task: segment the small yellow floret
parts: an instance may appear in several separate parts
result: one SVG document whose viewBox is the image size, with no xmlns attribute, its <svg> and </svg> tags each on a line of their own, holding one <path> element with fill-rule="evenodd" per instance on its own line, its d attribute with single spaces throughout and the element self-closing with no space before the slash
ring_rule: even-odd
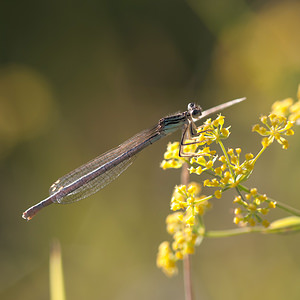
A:
<svg viewBox="0 0 300 300">
<path fill-rule="evenodd" d="M 266 227 L 266 228 L 270 226 L 270 225 L 269 221 L 265 220 L 263 220 L 262 223 L 263 226 Z"/>
<path fill-rule="evenodd" d="M 226 128 L 222 128 L 221 131 L 222 136 L 224 137 L 228 137 L 230 135 L 230 131 Z"/>
<path fill-rule="evenodd" d="M 238 161 L 238 160 L 237 156 L 233 155 L 231 157 L 231 162 L 232 164 L 236 164 Z"/>
<path fill-rule="evenodd" d="M 248 224 L 251 226 L 255 226 L 256 224 L 255 220 L 252 218 L 251 217 L 248 221 Z"/>
<path fill-rule="evenodd" d="M 257 207 L 254 203 L 250 203 L 248 206 L 248 209 L 252 211 L 256 211 Z"/>
<path fill-rule="evenodd" d="M 233 203 L 239 203 L 241 200 L 242 199 L 241 196 L 236 196 L 233 201 Z"/>
<path fill-rule="evenodd" d="M 181 251 L 176 251 L 175 255 L 177 259 L 178 259 L 182 260 L 184 256 L 183 255 Z"/>
<path fill-rule="evenodd" d="M 192 215 L 186 219 L 186 224 L 190 226 L 193 226 L 195 222 L 195 216 Z"/>
<path fill-rule="evenodd" d="M 218 160 L 223 163 L 227 162 L 226 161 L 226 160 L 225 156 L 220 156 Z"/>
<path fill-rule="evenodd" d="M 264 115 L 264 116 L 261 117 L 260 120 L 263 124 L 267 124 L 268 117 Z"/>
<path fill-rule="evenodd" d="M 232 154 L 233 156 L 234 152 L 232 148 L 228 149 L 227 153 L 231 156 Z"/>
<path fill-rule="evenodd" d="M 254 157 L 252 153 L 248 153 L 246 154 L 245 155 L 245 159 L 248 160 L 254 159 L 252 158 Z"/>
<path fill-rule="evenodd" d="M 236 215 L 240 214 L 241 212 L 241 208 L 235 208 L 234 213 Z"/>
<path fill-rule="evenodd" d="M 195 194 L 196 195 L 200 193 L 201 191 L 201 185 L 199 183 L 195 182 L 191 182 L 188 186 L 188 192 L 191 193 Z"/>
<path fill-rule="evenodd" d="M 194 172 L 198 175 L 199 175 L 203 172 L 203 168 L 202 170 L 201 166 L 200 166 L 196 168 L 196 172 Z"/>
<path fill-rule="evenodd" d="M 288 141 L 286 139 L 282 138 L 281 139 L 280 144 L 282 144 L 282 149 L 286 149 L 284 150 L 288 149 L 289 145 Z"/>
<path fill-rule="evenodd" d="M 207 178 L 205 181 L 204 179 L 203 186 L 207 186 L 211 183 L 210 182 Z"/>
<path fill-rule="evenodd" d="M 213 164 L 213 160 L 212 162 L 211 160 L 206 163 L 206 168 L 208 169 L 212 168 Z"/>
<path fill-rule="evenodd" d="M 252 131 L 252 132 L 257 131 L 259 131 L 260 125 L 259 124 L 255 124 L 254 126 L 253 124 Z"/>
<path fill-rule="evenodd" d="M 267 200 L 268 198 L 266 194 L 262 194 L 264 195 L 260 195 L 258 198 L 263 202 Z"/>
<path fill-rule="evenodd" d="M 220 114 L 219 116 L 218 114 L 218 118 L 217 116 L 216 121 L 218 121 L 218 124 L 221 126 L 223 126 L 224 122 L 224 118 L 226 118 Z"/>
<path fill-rule="evenodd" d="M 288 129 L 285 134 L 288 136 L 294 135 L 294 131 L 292 129 Z"/>
<path fill-rule="evenodd" d="M 269 209 L 266 208 L 262 208 L 261 211 L 262 214 L 265 215 L 269 212 Z"/>
<path fill-rule="evenodd" d="M 214 169 L 214 171 L 217 175 L 221 176 L 222 175 L 222 171 L 221 167 L 218 167 Z"/>
<path fill-rule="evenodd" d="M 264 148 L 267 148 L 272 142 L 269 138 L 265 137 L 266 138 L 263 138 L 261 143 Z"/>
<path fill-rule="evenodd" d="M 239 154 L 241 153 L 241 148 L 236 148 L 235 151 L 238 155 Z"/>
<path fill-rule="evenodd" d="M 221 190 L 217 190 L 217 192 L 216 190 L 214 194 L 217 199 L 220 199 L 222 196 L 222 191 Z"/>
<path fill-rule="evenodd" d="M 176 274 L 178 272 L 176 264 L 176 259 L 173 254 L 170 248 L 169 242 L 164 242 L 160 244 L 157 257 L 156 263 L 158 267 L 162 269 L 164 273 L 168 276 L 172 276 Z"/>
<path fill-rule="evenodd" d="M 252 195 L 249 193 L 245 194 L 246 201 L 247 199 L 248 201 L 251 199 Z"/>
<path fill-rule="evenodd" d="M 221 167 L 221 170 L 224 172 L 227 168 L 227 164 L 223 164 Z"/>
<path fill-rule="evenodd" d="M 289 109 L 290 107 L 293 103 L 293 99 L 289 98 L 288 98 L 281 101 L 277 101 L 273 103 L 272 108 L 272 112 L 278 115 L 282 115 L 284 116 L 288 114 L 289 113 Z"/>
<path fill-rule="evenodd" d="M 176 186 L 175 191 L 181 193 L 185 193 L 186 191 L 186 185 L 178 185 L 180 186 Z"/>
<path fill-rule="evenodd" d="M 235 224 L 239 224 L 241 220 L 239 217 L 234 217 L 233 221 Z"/>
</svg>

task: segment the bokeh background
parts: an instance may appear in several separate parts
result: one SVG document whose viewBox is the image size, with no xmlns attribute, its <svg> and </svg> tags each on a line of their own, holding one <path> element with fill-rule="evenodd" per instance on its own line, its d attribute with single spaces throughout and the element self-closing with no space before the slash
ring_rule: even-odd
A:
<svg viewBox="0 0 300 300">
<path fill-rule="evenodd" d="M 162 171 L 159 167 L 168 140 L 177 140 L 180 133 L 159 142 L 141 153 L 135 163 L 123 175 L 100 192 L 85 200 L 71 205 L 53 205 L 45 209 L 27 224 L 21 217 L 22 211 L 48 196 L 48 187 L 59 177 L 92 158 L 117 145 L 136 133 L 155 124 L 163 115 L 185 109 L 189 101 L 194 101 L 207 108 L 238 97 L 247 96 L 247 101 L 224 112 L 227 124 L 232 126 L 232 134 L 227 143 L 229 147 L 241 147 L 244 152 L 256 152 L 260 147 L 260 138 L 251 132 L 251 127 L 262 113 L 268 113 L 273 101 L 291 96 L 295 98 L 300 76 L 300 1 L 245 1 L 239 0 L 217 1 L 192 0 L 152 1 L 147 0 L 29 1 L 12 0 L 0 2 L 0 270 L 0 299 L 49 299 L 48 259 L 51 240 L 55 237 L 61 242 L 67 299 L 183 299 L 182 274 L 169 280 L 155 266 L 157 248 L 160 242 L 169 238 L 165 230 L 165 218 L 169 211 L 169 202 L 174 184 L 179 183 L 180 171 Z M 252 235 L 223 239 L 206 239 L 192 259 L 195 295 L 200 299 L 300 299 L 300 235 Z M 299 208 L 299 160 L 300 142 L 297 134 L 289 139 L 291 146 L 287 153 L 278 144 L 271 147 L 259 162 L 249 185 L 274 198 Z M 206 215 L 207 229 L 233 228 L 232 194 L 213 202 L 214 208 Z M 273 214 L 270 219 L 286 215 L 279 212 Z"/>
</svg>

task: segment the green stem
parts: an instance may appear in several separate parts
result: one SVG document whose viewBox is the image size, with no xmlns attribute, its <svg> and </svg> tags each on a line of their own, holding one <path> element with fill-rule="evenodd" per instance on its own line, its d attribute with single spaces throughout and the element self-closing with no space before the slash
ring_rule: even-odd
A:
<svg viewBox="0 0 300 300">
<path fill-rule="evenodd" d="M 204 198 L 198 199 L 200 200 L 195 200 L 194 203 L 196 204 L 207 201 L 213 198 L 214 196 L 215 195 L 212 195 L 208 196 Z"/>
<path fill-rule="evenodd" d="M 231 174 L 232 178 L 234 178 L 234 173 L 231 166 L 228 154 L 227 153 L 223 143 L 222 144 L 221 140 L 219 140 L 218 143 L 220 146 L 224 156 L 225 156 L 227 163 L 229 169 Z"/>
<path fill-rule="evenodd" d="M 293 215 L 298 216 L 300 217 L 300 211 L 288 205 L 274 200 L 270 198 L 269 198 L 265 201 L 270 202 L 274 202 L 276 203 L 276 207 L 277 207 Z"/>
<path fill-rule="evenodd" d="M 255 164 L 257 160 L 262 154 L 266 149 L 266 147 L 262 147 L 262 148 L 258 153 L 254 159 L 252 160 L 253 162 L 253 166 Z"/>
<path fill-rule="evenodd" d="M 276 203 L 276 207 L 277 207 L 291 214 L 296 216 L 300 216 L 300 212 L 299 210 L 292 207 L 288 205 L 281 202 L 275 200 L 269 197 L 268 197 L 266 201 L 269 203 L 272 202 Z M 238 186 L 239 189 L 244 191 L 248 193 L 250 193 L 250 189 L 240 184 Z"/>
<path fill-rule="evenodd" d="M 240 228 L 225 230 L 207 231 L 206 231 L 204 235 L 205 237 L 212 238 L 218 238 L 234 236 L 248 233 L 261 232 L 265 231 L 265 228 L 263 227 L 242 227 L 244 228 Z"/>
<path fill-rule="evenodd" d="M 209 231 L 203 233 L 203 237 L 214 238 L 219 238 L 235 236 L 248 233 L 256 233 L 275 234 L 300 231 L 300 219 L 297 217 L 288 217 L 272 222 L 269 227 L 258 226 L 252 227 L 234 228 L 236 229 Z"/>
</svg>

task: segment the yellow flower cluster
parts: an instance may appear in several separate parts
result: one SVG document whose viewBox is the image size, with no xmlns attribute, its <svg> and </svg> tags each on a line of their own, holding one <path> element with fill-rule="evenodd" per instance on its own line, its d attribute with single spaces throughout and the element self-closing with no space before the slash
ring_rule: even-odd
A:
<svg viewBox="0 0 300 300">
<path fill-rule="evenodd" d="M 240 160 L 241 149 L 237 148 L 234 150 L 230 148 L 221 156 L 217 160 L 222 164 L 213 168 L 212 166 L 211 170 L 215 176 L 213 179 L 207 179 L 203 181 L 204 186 L 211 187 L 216 187 L 221 189 L 217 190 L 214 195 L 217 199 L 221 198 L 222 191 L 231 188 L 235 188 L 237 185 L 248 177 L 252 171 L 254 166 L 253 154 L 249 153 L 245 155 L 245 159 L 242 163 Z"/>
<path fill-rule="evenodd" d="M 195 216 L 198 215 L 202 215 L 208 207 L 205 196 L 197 196 L 201 193 L 201 188 L 199 184 L 192 182 L 187 187 L 184 185 L 176 186 L 171 200 L 171 210 L 175 211 L 183 209 L 185 213 L 181 215 L 180 219 L 189 226 L 194 226 Z"/>
<path fill-rule="evenodd" d="M 272 106 L 272 113 L 273 113 L 277 115 L 287 117 L 289 121 L 294 122 L 300 119 L 300 85 L 299 83 L 297 95 L 297 99 L 298 101 L 294 103 L 294 101 L 292 98 L 288 98 L 280 101 L 276 101 Z"/>
<path fill-rule="evenodd" d="M 286 117 L 272 113 L 268 116 L 262 116 L 260 119 L 265 126 L 261 126 L 257 124 L 253 126 L 252 130 L 257 132 L 264 137 L 262 140 L 262 144 L 263 148 L 267 148 L 275 140 L 280 144 L 281 144 L 283 149 L 287 149 L 289 145 L 288 142 L 282 135 L 289 136 L 294 134 L 294 132 L 291 128 L 293 127 L 294 121 L 288 121 Z"/>
<path fill-rule="evenodd" d="M 202 126 L 200 126 L 197 130 L 198 134 L 199 132 L 199 137 L 197 138 L 198 142 L 203 142 L 201 143 L 209 145 L 213 142 L 219 143 L 221 141 L 220 140 L 228 138 L 230 134 L 229 129 L 231 127 L 224 128 L 223 126 L 225 117 L 220 114 L 215 120 L 207 119 Z"/>
<path fill-rule="evenodd" d="M 161 164 L 161 168 L 165 170 L 166 169 L 171 168 L 178 169 L 176 168 L 181 168 L 185 161 L 182 157 L 179 157 L 179 142 L 175 142 L 173 143 L 169 143 L 167 147 L 167 151 L 164 154 L 164 159 Z"/>
<path fill-rule="evenodd" d="M 212 169 L 213 166 L 216 159 L 217 159 L 216 155 L 216 151 L 212 150 L 211 151 L 209 147 L 205 147 L 196 153 L 200 156 L 198 156 L 192 157 L 189 162 L 190 166 L 189 170 L 191 174 L 194 173 L 198 175 L 205 171 Z"/>
<path fill-rule="evenodd" d="M 283 149 L 287 149 L 289 145 L 288 142 L 282 135 L 288 136 L 294 134 L 294 131 L 290 128 L 292 128 L 295 122 L 299 123 L 300 117 L 300 86 L 299 84 L 297 96 L 298 100 L 295 104 L 293 98 L 288 98 L 281 101 L 276 101 L 272 106 L 272 112 L 267 116 L 262 116 L 260 120 L 264 125 L 263 127 L 258 124 L 253 126 L 252 130 L 257 132 L 264 137 L 262 140 L 262 147 L 267 148 L 275 140 L 280 144 L 281 144 Z"/>
<path fill-rule="evenodd" d="M 156 260 L 157 267 L 162 269 L 164 273 L 168 276 L 172 276 L 176 274 L 177 274 L 178 270 L 176 264 L 176 259 L 173 253 L 170 248 L 169 242 L 164 242 L 160 244 L 157 257 L 157 262 Z"/>
<path fill-rule="evenodd" d="M 258 194 L 256 188 L 252 188 L 249 193 L 245 194 L 243 199 L 240 195 L 236 197 L 233 202 L 239 204 L 241 207 L 236 208 L 234 212 L 235 213 L 234 222 L 235 223 L 243 226 L 247 225 L 254 226 L 258 223 L 260 223 L 267 228 L 271 224 L 267 220 L 262 218 L 262 216 L 267 214 L 271 209 L 276 207 L 276 203 L 268 200 L 267 196 L 265 195 Z"/>
<path fill-rule="evenodd" d="M 171 202 L 171 209 L 176 212 L 168 216 L 166 220 L 167 228 L 168 233 L 173 236 L 173 242 L 171 248 L 168 242 L 164 242 L 160 245 L 157 258 L 157 266 L 163 269 L 164 272 L 169 276 L 176 274 L 174 266 L 177 260 L 181 260 L 186 255 L 194 253 L 196 244 L 199 244 L 202 238 L 203 231 L 200 226 L 198 217 L 204 214 L 204 212 L 211 206 L 208 202 L 204 200 L 204 196 L 200 197 L 197 195 L 200 193 L 201 189 L 199 185 L 195 183 L 191 183 L 187 188 L 184 184 L 175 188 Z"/>
<path fill-rule="evenodd" d="M 179 151 L 180 143 L 178 142 L 172 142 L 174 143 L 169 143 L 167 147 L 167 151 L 164 154 L 164 159 L 161 164 L 161 168 L 165 170 L 166 169 L 172 168 L 176 169 L 181 168 L 184 163 L 188 162 L 188 158 L 179 156 Z M 193 143 L 193 144 L 183 146 L 183 151 L 186 153 L 195 153 L 196 150 L 198 146 L 196 146 L 198 145 Z"/>
</svg>

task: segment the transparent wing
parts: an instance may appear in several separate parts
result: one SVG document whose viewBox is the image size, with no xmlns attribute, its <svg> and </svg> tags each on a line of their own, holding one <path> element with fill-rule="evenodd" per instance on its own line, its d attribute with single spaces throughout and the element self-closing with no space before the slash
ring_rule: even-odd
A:
<svg viewBox="0 0 300 300">
<path fill-rule="evenodd" d="M 60 190 L 92 172 L 103 165 L 113 160 L 122 154 L 125 153 L 138 145 L 142 142 L 148 139 L 156 133 L 156 125 L 154 128 L 142 131 L 117 147 L 108 151 L 76 169 L 57 180 L 54 184 L 52 184 L 49 190 L 50 196 L 56 193 Z M 120 163 L 94 179 L 84 184 L 83 185 L 64 197 L 58 200 L 59 203 L 69 203 L 81 200 L 97 192 L 119 176 L 123 172 L 131 165 L 135 157 L 135 156 L 127 158 Z"/>
<path fill-rule="evenodd" d="M 85 184 L 80 187 L 73 192 L 58 200 L 58 203 L 66 204 L 81 200 L 95 193 L 106 186 L 107 185 L 114 180 L 123 172 L 130 166 L 136 157 L 137 156 L 133 156 L 123 161 L 119 164 L 106 172 Z"/>
</svg>

